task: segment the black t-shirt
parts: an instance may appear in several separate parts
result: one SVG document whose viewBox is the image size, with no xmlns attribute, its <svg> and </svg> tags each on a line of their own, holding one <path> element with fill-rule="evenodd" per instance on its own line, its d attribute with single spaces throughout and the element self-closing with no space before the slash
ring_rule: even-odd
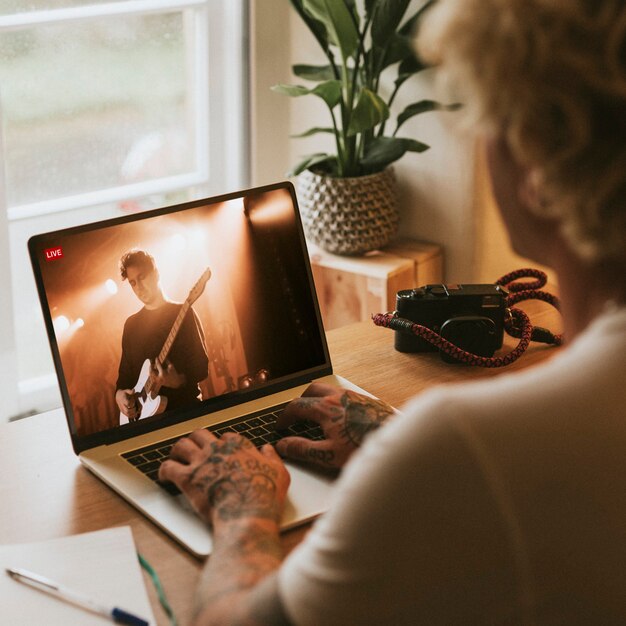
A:
<svg viewBox="0 0 626 626">
<path fill-rule="evenodd" d="M 136 385 L 143 364 L 146 359 L 153 360 L 159 355 L 170 332 L 182 305 L 169 302 L 154 310 L 143 308 L 128 318 L 124 326 L 122 341 L 122 352 L 116 389 L 130 389 Z M 158 394 L 166 396 L 168 400 L 166 409 L 169 410 L 196 403 L 199 395 L 198 382 L 206 378 L 208 374 L 208 362 L 201 323 L 191 307 L 185 316 L 168 355 L 168 359 L 180 374 L 185 374 L 186 383 L 178 389 L 162 387 Z"/>
</svg>

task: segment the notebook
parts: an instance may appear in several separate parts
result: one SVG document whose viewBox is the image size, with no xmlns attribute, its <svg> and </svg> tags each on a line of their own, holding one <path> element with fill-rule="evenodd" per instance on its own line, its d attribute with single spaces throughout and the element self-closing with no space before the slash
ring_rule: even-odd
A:
<svg viewBox="0 0 626 626">
<path fill-rule="evenodd" d="M 156 624 L 140 567 L 130 527 L 124 526 L 26 544 L 0 545 L 0 612 L 3 624 L 61 626 L 76 624 L 83 626 L 101 626 L 108 623 L 103 617 L 30 586 L 18 582 L 7 575 L 4 568 L 25 569 L 50 579 L 80 594 L 101 605 L 112 607 L 117 606 L 140 617 L 152 625 Z"/>
<path fill-rule="evenodd" d="M 293 186 L 285 182 L 42 234 L 29 239 L 29 250 L 74 452 L 87 468 L 198 557 L 211 553 L 211 533 L 176 490 L 158 483 L 158 467 L 176 439 L 198 428 L 245 433 L 259 446 L 278 437 L 272 426 L 280 407 L 301 394 L 313 380 L 367 392 L 333 374 Z M 333 479 L 299 465 L 287 463 L 292 478 L 281 528 L 289 528 L 318 516 L 328 508 Z M 309 424 L 297 424 L 294 431 L 318 439 L 322 434 Z"/>
</svg>

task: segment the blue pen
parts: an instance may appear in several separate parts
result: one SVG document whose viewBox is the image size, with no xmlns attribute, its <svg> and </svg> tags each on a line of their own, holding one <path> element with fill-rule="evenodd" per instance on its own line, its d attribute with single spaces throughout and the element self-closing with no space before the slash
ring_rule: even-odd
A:
<svg viewBox="0 0 626 626">
<path fill-rule="evenodd" d="M 125 611 L 117 607 L 110 608 L 99 604 L 81 594 L 55 582 L 47 578 L 23 569 L 6 568 L 7 573 L 15 580 L 50 594 L 60 599 L 78 606 L 84 609 L 103 616 L 107 617 L 117 623 L 124 624 L 130 626 L 149 626 L 149 622 Z"/>
</svg>

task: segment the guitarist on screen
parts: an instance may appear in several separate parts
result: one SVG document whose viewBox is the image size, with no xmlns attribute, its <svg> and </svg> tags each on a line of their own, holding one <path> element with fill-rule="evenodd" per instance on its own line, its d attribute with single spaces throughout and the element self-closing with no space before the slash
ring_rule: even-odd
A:
<svg viewBox="0 0 626 626">
<path fill-rule="evenodd" d="M 119 267 L 122 279 L 128 281 L 134 293 L 144 306 L 126 320 L 123 331 L 121 357 L 115 398 L 120 411 L 120 425 L 167 410 L 193 405 L 200 401 L 198 382 L 206 378 L 208 374 L 208 361 L 201 322 L 190 305 L 202 292 L 210 274 L 208 268 L 194 287 L 184 304 L 175 303 L 167 299 L 163 292 L 154 258 L 144 250 L 132 249 L 121 257 Z"/>
</svg>

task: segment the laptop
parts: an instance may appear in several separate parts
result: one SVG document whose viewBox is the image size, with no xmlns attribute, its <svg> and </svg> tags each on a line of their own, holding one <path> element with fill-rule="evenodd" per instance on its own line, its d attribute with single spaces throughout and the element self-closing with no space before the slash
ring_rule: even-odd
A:
<svg viewBox="0 0 626 626">
<path fill-rule="evenodd" d="M 198 557 L 211 553 L 211 533 L 173 486 L 158 483 L 158 467 L 177 439 L 199 428 L 209 428 L 219 436 L 227 431 L 240 432 L 259 446 L 281 437 L 272 426 L 280 409 L 316 380 L 367 393 L 344 379 L 333 374 L 293 185 L 285 182 L 37 235 L 29 239 L 29 251 L 74 450 L 82 464 Z M 288 461 L 291 483 L 281 528 L 286 529 L 307 521 L 328 510 L 333 478 Z M 320 439 L 318 426 L 299 423 L 290 432 Z"/>
</svg>

